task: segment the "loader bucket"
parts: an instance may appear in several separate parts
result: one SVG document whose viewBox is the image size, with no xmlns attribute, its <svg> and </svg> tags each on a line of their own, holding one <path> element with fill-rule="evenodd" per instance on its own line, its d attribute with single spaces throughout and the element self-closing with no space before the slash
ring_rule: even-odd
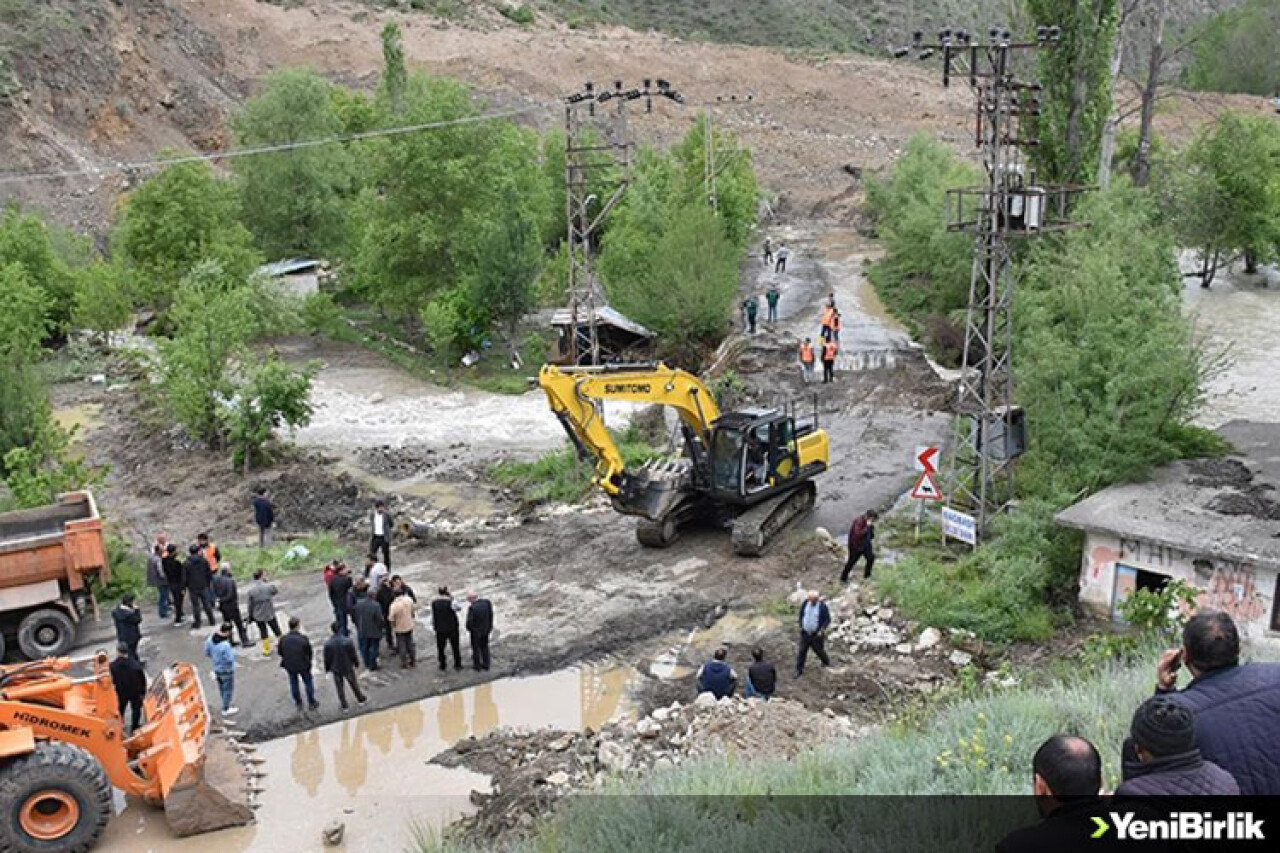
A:
<svg viewBox="0 0 1280 853">
<path fill-rule="evenodd" d="M 176 836 L 183 837 L 246 824 L 252 821 L 254 814 L 249 802 L 250 776 L 236 747 L 222 735 L 214 732 L 197 670 L 188 663 L 176 663 L 165 669 L 151 684 L 145 702 L 151 747 L 141 755 L 157 779 L 168 823 Z"/>
</svg>

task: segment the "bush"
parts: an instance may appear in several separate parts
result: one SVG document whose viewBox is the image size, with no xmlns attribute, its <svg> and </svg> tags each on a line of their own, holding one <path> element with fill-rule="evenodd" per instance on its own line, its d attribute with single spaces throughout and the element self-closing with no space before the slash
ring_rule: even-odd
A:
<svg viewBox="0 0 1280 853">
<path fill-rule="evenodd" d="M 534 23 L 535 17 L 533 11 L 529 6 L 523 4 L 518 6 L 511 6 L 503 5 L 499 7 L 500 13 L 509 20 L 515 23 L 524 26 Z"/>
<path fill-rule="evenodd" d="M 301 318 L 306 328 L 311 332 L 334 335 L 344 322 L 341 310 L 330 294 L 318 291 L 305 297 L 301 307 Z"/>
<path fill-rule="evenodd" d="M 111 580 L 99 590 L 94 591 L 100 603 L 109 606 L 127 593 L 132 593 L 138 600 L 147 600 L 153 597 L 153 591 L 146 583 L 146 555 L 130 547 L 127 541 L 118 535 L 108 535 L 106 539 L 107 557 L 111 575 Z"/>
<path fill-rule="evenodd" d="M 593 488 L 594 466 L 590 460 L 580 460 L 572 446 L 543 455 L 532 461 L 504 461 L 491 466 L 488 473 L 495 481 L 518 492 L 521 500 L 530 503 L 558 502 L 563 503 L 576 503 L 585 499 Z M 637 429 L 630 427 L 621 433 L 614 433 L 615 441 L 628 469 L 639 466 L 657 453 L 643 438 Z"/>
</svg>

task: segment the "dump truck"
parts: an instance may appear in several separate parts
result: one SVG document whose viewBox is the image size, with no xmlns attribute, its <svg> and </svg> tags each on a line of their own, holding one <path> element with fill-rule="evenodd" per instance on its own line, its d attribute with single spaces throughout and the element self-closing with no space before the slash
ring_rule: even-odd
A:
<svg viewBox="0 0 1280 853">
<path fill-rule="evenodd" d="M 595 463 L 594 483 L 607 493 L 616 512 L 637 517 L 636 537 L 643 546 L 665 548 L 678 537 L 682 527 L 702 522 L 730 529 L 733 551 L 742 556 L 759 556 L 788 525 L 812 508 L 816 499 L 815 477 L 828 469 L 829 439 L 815 419 L 797 419 L 792 412 L 769 408 L 749 408 L 721 414 L 710 389 L 695 375 L 661 364 L 561 367 L 546 364 L 539 373 L 539 384 L 580 457 Z M 605 400 L 649 403 L 673 408 L 680 416 L 683 450 L 679 458 L 654 460 L 630 470 L 604 423 L 601 405 Z"/>
<path fill-rule="evenodd" d="M 29 660 L 63 656 L 73 648 L 80 619 L 96 609 L 93 586 L 109 582 L 110 574 L 101 520 L 92 494 L 86 490 L 59 495 L 56 504 L 0 514 L 0 661 L 14 642 L 23 657 Z"/>
<path fill-rule="evenodd" d="M 162 808 L 175 835 L 186 836 L 249 823 L 253 819 L 253 760 L 221 732 L 210 716 L 197 670 L 189 663 L 174 663 L 153 677 L 144 700 L 145 723 L 129 735 L 125 732 L 105 650 L 81 660 L 59 658 L 0 666 L 0 850 L 16 853 L 85 853 L 97 843 L 112 814 L 112 787 Z M 72 676 L 72 669 L 87 664 L 91 672 L 85 676 Z"/>
</svg>

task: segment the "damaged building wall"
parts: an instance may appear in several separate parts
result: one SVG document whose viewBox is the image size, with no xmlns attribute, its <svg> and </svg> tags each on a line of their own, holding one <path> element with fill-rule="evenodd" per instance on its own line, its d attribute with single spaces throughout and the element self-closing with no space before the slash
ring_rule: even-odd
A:
<svg viewBox="0 0 1280 853">
<path fill-rule="evenodd" d="M 1087 531 L 1080 577 L 1080 601 L 1086 608 L 1102 618 L 1119 619 L 1117 605 L 1133 590 L 1140 587 L 1157 586 L 1166 578 L 1179 579 L 1200 589 L 1199 606 L 1223 610 L 1231 615 L 1244 635 L 1255 639 L 1280 636 L 1280 613 L 1276 612 L 1278 573 L 1276 568 L 1256 565 L 1246 561 L 1206 555 L 1141 539 L 1126 538 L 1099 531 Z"/>
</svg>

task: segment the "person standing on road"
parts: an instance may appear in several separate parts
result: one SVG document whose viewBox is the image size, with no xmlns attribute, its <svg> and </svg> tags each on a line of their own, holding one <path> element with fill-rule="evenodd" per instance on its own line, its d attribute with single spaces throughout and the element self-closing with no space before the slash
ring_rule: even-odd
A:
<svg viewBox="0 0 1280 853">
<path fill-rule="evenodd" d="M 339 624 L 344 635 L 349 635 L 349 617 L 350 597 L 353 587 L 353 580 L 349 570 L 345 563 L 339 562 L 333 575 L 328 584 L 328 594 L 332 607 L 335 621 Z"/>
<path fill-rule="evenodd" d="M 864 580 L 870 578 L 875 560 L 873 543 L 875 522 L 879 519 L 876 510 L 869 510 L 865 513 L 855 518 L 851 525 L 847 538 L 848 554 L 847 559 L 840 577 L 841 583 L 847 583 L 849 575 L 860 557 L 865 559 Z"/>
<path fill-rule="evenodd" d="M 148 586 L 156 590 L 158 599 L 158 618 L 163 620 L 168 618 L 170 609 L 170 597 L 168 584 L 164 573 L 163 562 L 164 546 L 158 542 L 153 545 L 147 561 L 146 581 Z"/>
<path fill-rule="evenodd" d="M 310 641 L 300 630 L 300 621 L 296 616 L 289 619 L 289 632 L 279 641 L 278 650 L 281 661 L 280 665 L 287 673 L 292 697 L 296 708 L 301 711 L 303 707 L 303 700 L 299 680 L 305 688 L 308 709 L 313 711 L 319 708 L 319 704 L 315 697 L 314 682 L 311 671 L 314 655 Z"/>
<path fill-rule="evenodd" d="M 140 610 L 134 606 L 135 596 L 131 593 L 125 593 L 122 597 L 119 605 L 112 611 L 112 615 L 118 643 L 127 647 L 130 657 L 136 661 L 140 660 L 137 651 L 141 636 L 141 629 L 142 615 Z"/>
<path fill-rule="evenodd" d="M 833 340 L 828 340 L 822 345 L 823 384 L 831 384 L 834 380 L 834 367 L 838 353 L 839 345 Z"/>
<path fill-rule="evenodd" d="M 202 611 L 207 615 L 210 626 L 215 625 L 210 588 L 212 571 L 198 543 L 189 546 L 189 555 L 183 567 L 193 615 L 193 624 L 192 633 L 198 631 L 202 626 L 201 615 Z"/>
<path fill-rule="evenodd" d="M 776 690 L 777 673 L 774 664 L 764 660 L 764 650 L 758 647 L 752 650 L 753 661 L 748 670 L 744 687 L 744 697 L 749 698 L 757 697 L 767 700 L 773 696 Z"/>
<path fill-rule="evenodd" d="M 378 659 L 379 648 L 388 624 L 380 603 L 369 596 L 369 588 L 367 584 L 361 583 L 355 587 L 356 602 L 353 617 L 359 642 L 360 656 L 363 660 L 365 668 L 370 671 L 379 670 Z M 384 583 L 385 591 L 390 592 L 390 586 Z"/>
<path fill-rule="evenodd" d="M 830 660 L 825 650 L 825 631 L 830 623 L 830 613 L 827 604 L 821 600 L 817 590 L 810 590 L 799 612 L 799 623 L 800 635 L 795 674 L 799 678 L 803 673 L 809 650 L 812 649 L 824 666 L 830 666 Z"/>
<path fill-rule="evenodd" d="M 780 297 L 780 293 L 776 284 L 771 284 L 765 293 L 767 308 L 767 322 L 771 323 L 776 323 L 778 319 L 778 314 L 777 309 Z"/>
<path fill-rule="evenodd" d="M 743 308 L 747 323 L 747 327 L 746 331 L 750 334 L 756 333 L 756 323 L 758 312 L 758 301 L 756 296 L 753 294 L 747 297 L 743 303 Z"/>
<path fill-rule="evenodd" d="M 775 273 L 782 273 L 786 271 L 786 266 L 789 255 L 789 250 L 785 243 L 781 243 L 778 248 L 776 255 Z"/>
<path fill-rule="evenodd" d="M 441 671 L 447 670 L 446 648 L 451 645 L 455 670 L 462 670 L 460 650 L 460 632 L 457 614 L 461 606 L 452 597 L 447 586 L 441 586 L 438 590 L 438 597 L 432 601 L 432 619 L 436 640 L 439 667 Z"/>
<path fill-rule="evenodd" d="M 381 551 L 382 563 L 389 569 L 391 565 L 389 546 L 393 522 L 393 517 L 388 513 L 386 503 L 381 500 L 377 500 L 370 517 L 371 521 L 371 536 L 369 552 L 375 554 Z"/>
<path fill-rule="evenodd" d="M 136 659 L 135 651 L 122 641 L 117 647 L 117 658 L 108 666 L 118 701 L 118 710 L 123 726 L 126 708 L 130 710 L 129 732 L 137 731 L 142 721 L 143 701 L 146 690 L 146 676 L 142 664 Z"/>
<path fill-rule="evenodd" d="M 174 609 L 175 620 L 173 624 L 178 627 L 184 623 L 183 605 L 186 583 L 185 563 L 178 557 L 176 544 L 169 543 L 164 546 L 164 555 L 161 562 L 166 584 Z"/>
<path fill-rule="evenodd" d="M 345 711 L 349 708 L 345 693 L 345 687 L 349 685 L 358 703 L 363 704 L 367 703 L 367 698 L 360 688 L 356 671 L 359 664 L 355 643 L 341 629 L 339 623 L 335 622 L 331 626 L 331 637 L 325 642 L 322 652 L 325 672 L 331 675 L 336 689 L 341 709 Z"/>
<path fill-rule="evenodd" d="M 219 574 L 214 578 L 212 586 L 224 624 L 233 625 L 237 630 L 240 641 L 240 645 L 247 648 L 250 644 L 238 601 L 238 588 L 232 573 L 231 564 L 225 561 L 221 564 Z"/>
<path fill-rule="evenodd" d="M 366 556 L 365 580 L 367 580 L 372 594 L 376 595 L 377 592 L 381 587 L 388 574 L 388 570 L 385 564 L 377 560 L 376 555 L 371 553 Z"/>
<path fill-rule="evenodd" d="M 255 491 L 255 495 L 252 500 L 255 522 L 259 532 L 259 548 L 263 548 L 271 544 L 273 539 L 273 530 L 275 519 L 275 507 L 264 486 L 258 486 Z"/>
<path fill-rule="evenodd" d="M 478 671 L 486 671 L 490 669 L 490 654 L 489 643 L 493 625 L 493 612 L 490 600 L 478 597 L 475 591 L 469 590 L 467 594 L 468 608 L 466 619 L 466 628 L 469 634 L 473 661 L 473 668 Z"/>
<path fill-rule="evenodd" d="M 375 600 L 381 611 L 383 631 L 390 653 L 396 650 L 394 633 L 389 617 L 390 607 L 396 596 L 393 578 L 385 578 L 375 594 L 371 592 L 370 594 Z"/>
<path fill-rule="evenodd" d="M 842 324 L 841 314 L 839 310 L 832 308 L 831 333 L 832 340 L 838 344 L 840 340 L 840 335 Z"/>
<path fill-rule="evenodd" d="M 211 609 L 215 602 L 215 597 L 212 588 L 212 581 L 222 560 L 220 549 L 211 541 L 208 533 L 200 533 L 197 537 L 197 542 L 208 566 L 209 585 L 205 587 L 204 595 Z M 210 625 L 214 620 L 210 615 Z"/>
<path fill-rule="evenodd" d="M 412 668 L 416 666 L 416 651 L 413 634 L 414 624 L 414 599 L 409 595 L 406 587 L 402 585 L 398 591 L 389 609 L 389 615 L 393 630 L 396 636 L 396 643 L 400 658 L 402 668 Z"/>
<path fill-rule="evenodd" d="M 224 715 L 228 716 L 236 714 L 238 710 L 233 704 L 236 659 L 230 640 L 231 625 L 224 625 L 206 640 L 203 652 L 213 660 L 213 669 L 218 686 Z"/>
<path fill-rule="evenodd" d="M 803 380 L 806 384 L 810 384 L 814 379 L 815 354 L 811 338 L 805 338 L 800 347 L 799 356 Z"/>
<path fill-rule="evenodd" d="M 774 258 L 772 243 L 770 238 L 766 237 L 763 244 L 762 256 L 764 265 L 767 267 L 773 264 Z"/>
<path fill-rule="evenodd" d="M 262 655 L 270 656 L 270 641 L 268 633 L 268 626 L 277 638 L 281 638 L 281 630 L 276 615 L 273 598 L 278 594 L 278 586 L 267 581 L 263 570 L 259 569 L 253 573 L 253 582 L 249 588 L 247 594 L 249 617 L 257 626 L 262 646 Z"/>
<path fill-rule="evenodd" d="M 825 342 L 833 339 L 833 328 L 835 313 L 835 308 L 830 305 L 824 305 L 821 313 L 820 326 L 820 339 Z"/>
</svg>

